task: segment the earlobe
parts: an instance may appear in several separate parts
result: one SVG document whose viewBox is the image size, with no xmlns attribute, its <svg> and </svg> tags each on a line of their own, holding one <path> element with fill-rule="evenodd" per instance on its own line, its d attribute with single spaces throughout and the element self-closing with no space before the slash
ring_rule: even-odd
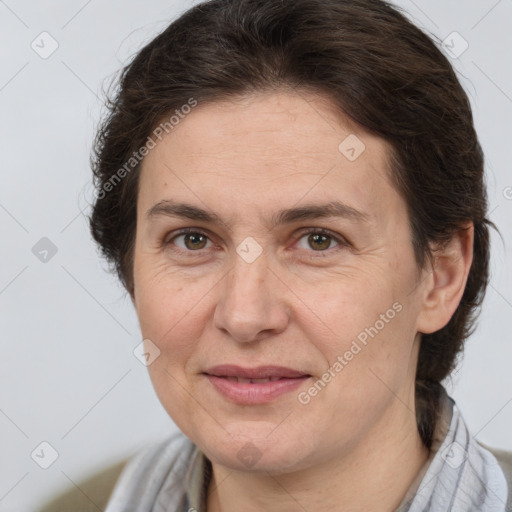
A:
<svg viewBox="0 0 512 512">
<path fill-rule="evenodd" d="M 473 258 L 474 227 L 473 223 L 469 221 L 459 232 L 455 233 L 448 243 L 436 246 L 433 251 L 433 261 L 430 278 L 426 280 L 427 285 L 424 289 L 424 294 L 421 313 L 418 317 L 417 331 L 426 334 L 435 332 L 443 328 L 454 314 L 462 298 L 465 288 Z"/>
</svg>

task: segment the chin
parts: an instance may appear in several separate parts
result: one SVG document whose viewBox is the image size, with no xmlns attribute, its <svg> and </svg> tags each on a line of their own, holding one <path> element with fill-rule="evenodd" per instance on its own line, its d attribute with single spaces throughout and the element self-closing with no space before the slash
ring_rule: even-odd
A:
<svg viewBox="0 0 512 512">
<path fill-rule="evenodd" d="M 285 436 L 283 431 L 282 435 L 268 434 L 273 430 L 266 428 L 255 428 L 249 429 L 246 425 L 240 425 L 237 430 L 242 433 L 230 436 L 225 430 L 222 439 L 212 439 L 211 435 L 198 445 L 213 463 L 219 464 L 232 470 L 250 472 L 285 473 L 300 469 L 309 465 L 307 461 L 308 457 L 303 440 Z"/>
</svg>

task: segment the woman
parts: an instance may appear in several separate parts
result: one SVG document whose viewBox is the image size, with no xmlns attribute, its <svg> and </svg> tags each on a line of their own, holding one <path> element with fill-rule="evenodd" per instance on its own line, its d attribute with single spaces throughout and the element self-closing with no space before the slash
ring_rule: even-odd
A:
<svg viewBox="0 0 512 512">
<path fill-rule="evenodd" d="M 469 101 L 448 61 L 429 38 L 389 4 L 378 0 L 211 0 L 189 10 L 140 51 L 124 71 L 109 114 L 98 135 L 93 164 L 97 194 L 91 218 L 91 231 L 133 300 L 144 339 L 142 356 L 160 401 L 181 432 L 139 454 L 126 467 L 115 488 L 106 511 L 322 511 L 327 510 L 402 511 L 504 511 L 510 502 L 506 461 L 472 438 L 456 405 L 442 386 L 471 330 L 488 281 L 489 239 L 482 152 L 475 132 Z"/>
</svg>

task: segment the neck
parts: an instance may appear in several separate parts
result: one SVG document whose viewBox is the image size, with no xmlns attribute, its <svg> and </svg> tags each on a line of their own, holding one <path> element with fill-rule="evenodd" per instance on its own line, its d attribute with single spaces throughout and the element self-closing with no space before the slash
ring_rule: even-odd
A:
<svg viewBox="0 0 512 512">
<path fill-rule="evenodd" d="M 415 414 L 396 399 L 394 410 L 388 412 L 360 443 L 347 453 L 335 453 L 333 457 L 313 467 L 287 474 L 256 473 L 235 471 L 212 462 L 212 476 L 208 489 L 207 512 L 237 512 L 242 509 L 246 512 L 258 512 L 262 510 L 269 512 L 295 512 L 299 510 L 313 510 L 320 512 L 339 510 L 350 512 L 365 510 L 394 511 L 400 503 L 429 455 L 429 450 L 422 443 L 417 430 Z"/>
</svg>

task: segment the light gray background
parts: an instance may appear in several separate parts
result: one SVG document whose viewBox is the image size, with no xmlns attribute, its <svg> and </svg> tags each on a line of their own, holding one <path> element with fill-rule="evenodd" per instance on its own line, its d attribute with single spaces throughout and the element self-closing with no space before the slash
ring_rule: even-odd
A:
<svg viewBox="0 0 512 512">
<path fill-rule="evenodd" d="M 0 223 L 2 236 L 0 270 L 0 324 L 3 335 L 0 360 L 0 511 L 30 511 L 46 497 L 111 462 L 128 455 L 176 429 L 156 398 L 145 367 L 132 355 L 141 338 L 132 304 L 96 253 L 85 217 L 92 194 L 88 161 L 92 138 L 102 107 L 102 89 L 107 79 L 138 49 L 195 2 L 153 0 L 147 3 L 123 0 L 42 0 L 35 2 L 0 0 L 0 134 L 1 154 Z M 402 0 L 396 3 L 404 7 L 417 25 L 443 39 L 457 31 L 470 46 L 459 58 L 451 58 L 472 101 L 476 125 L 486 156 L 491 217 L 503 233 L 504 243 L 493 233 L 492 278 L 478 330 L 467 346 L 463 364 L 447 387 L 459 405 L 472 432 L 484 443 L 512 450 L 512 375 L 510 368 L 512 349 L 509 321 L 512 316 L 512 259 L 511 255 L 512 181 L 510 154 L 512 129 L 511 0 L 492 1 Z M 58 459 L 47 469 L 40 468 L 30 455 L 45 440 L 58 452 Z M 48 31 L 60 47 L 45 60 L 30 47 L 33 40 L 42 47 L 40 33 Z M 45 263 L 36 258 L 31 249 L 43 237 L 48 237 L 59 251 Z M 43 446 L 35 457 L 40 462 L 48 461 L 51 451 Z M 451 36 L 456 49 L 464 48 Z"/>
</svg>

